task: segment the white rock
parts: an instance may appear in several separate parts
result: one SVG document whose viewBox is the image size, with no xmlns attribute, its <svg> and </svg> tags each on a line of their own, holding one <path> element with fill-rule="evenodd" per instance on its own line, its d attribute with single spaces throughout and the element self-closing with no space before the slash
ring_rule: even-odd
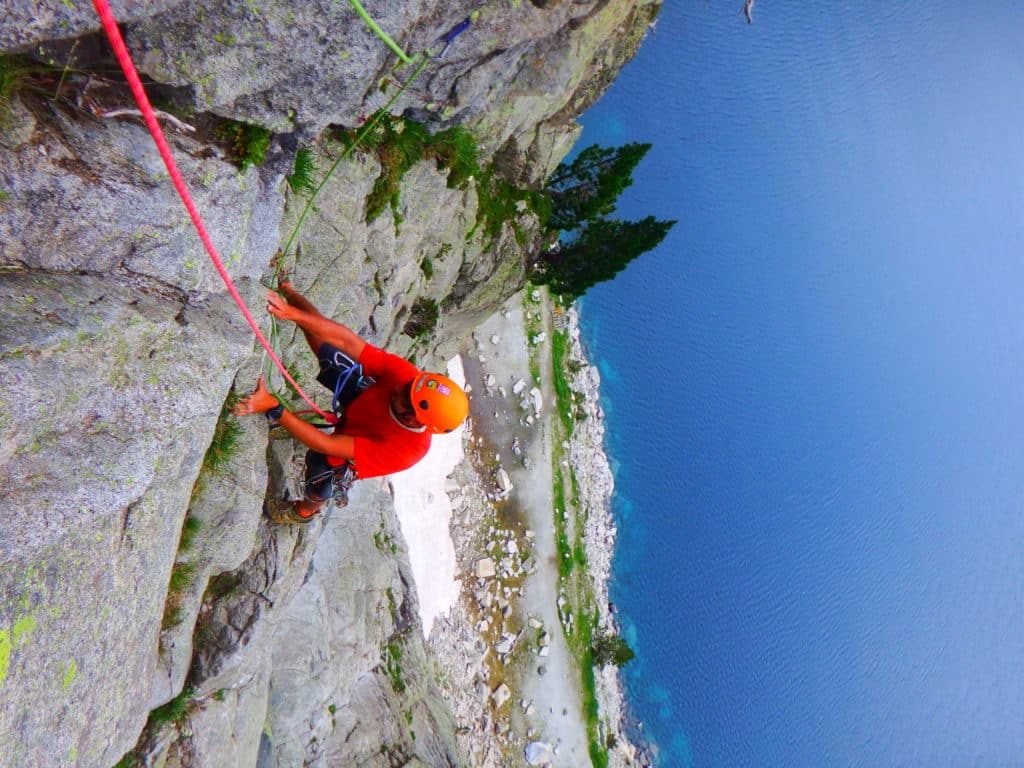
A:
<svg viewBox="0 0 1024 768">
<path fill-rule="evenodd" d="M 507 471 L 503 468 L 499 468 L 497 474 L 497 480 L 499 487 L 503 493 L 508 494 L 514 488 L 510 477 Z"/>
<path fill-rule="evenodd" d="M 514 384 L 512 390 L 513 394 L 518 395 L 523 392 L 526 386 L 526 381 L 520 377 Z"/>
<path fill-rule="evenodd" d="M 555 755 L 553 749 L 549 744 L 539 741 L 535 741 L 526 745 L 524 749 L 524 757 L 528 765 L 533 766 L 549 766 L 553 762 Z"/>
<path fill-rule="evenodd" d="M 539 416 L 542 411 L 543 405 L 543 397 L 540 389 L 534 386 L 530 391 L 530 398 L 534 409 L 535 415 Z"/>
<path fill-rule="evenodd" d="M 498 344 L 500 340 L 499 336 L 495 334 L 491 336 L 490 341 L 492 345 L 496 345 Z"/>
<path fill-rule="evenodd" d="M 477 578 L 484 579 L 493 578 L 496 573 L 495 562 L 490 558 L 483 558 L 477 561 L 475 572 Z"/>
<path fill-rule="evenodd" d="M 496 708 L 500 708 L 504 703 L 508 701 L 511 696 L 511 692 L 507 684 L 503 683 L 492 692 L 492 698 Z"/>
</svg>

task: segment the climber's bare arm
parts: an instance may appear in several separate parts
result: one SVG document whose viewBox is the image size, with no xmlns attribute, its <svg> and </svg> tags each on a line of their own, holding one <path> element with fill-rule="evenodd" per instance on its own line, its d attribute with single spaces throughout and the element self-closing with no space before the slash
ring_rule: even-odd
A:
<svg viewBox="0 0 1024 768">
<path fill-rule="evenodd" d="M 326 434 L 289 411 L 285 410 L 278 422 L 297 440 L 313 450 L 342 459 L 349 460 L 354 459 L 354 438 L 348 435 Z"/>
<path fill-rule="evenodd" d="M 354 438 L 346 435 L 326 434 L 285 409 L 278 422 L 296 439 L 308 447 L 325 454 L 348 460 L 354 458 Z M 234 410 L 235 415 L 261 414 L 279 405 L 278 401 L 267 389 L 261 376 L 253 393 L 239 401 Z"/>
<path fill-rule="evenodd" d="M 287 282 L 282 282 L 280 286 L 281 294 L 268 290 L 267 297 L 267 309 L 275 318 L 295 322 L 304 333 L 312 349 L 317 352 L 321 344 L 327 342 L 341 350 L 354 359 L 358 361 L 366 345 L 365 341 L 353 331 L 342 324 L 324 317 L 316 308 Z"/>
</svg>

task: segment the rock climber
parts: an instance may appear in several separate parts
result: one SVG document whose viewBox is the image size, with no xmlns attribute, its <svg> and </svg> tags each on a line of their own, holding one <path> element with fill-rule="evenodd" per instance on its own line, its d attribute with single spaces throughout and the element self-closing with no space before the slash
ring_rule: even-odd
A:
<svg viewBox="0 0 1024 768">
<path fill-rule="evenodd" d="M 265 413 L 272 426 L 279 425 L 308 448 L 302 497 L 292 503 L 268 503 L 268 515 L 276 522 L 303 524 L 313 520 L 327 501 L 345 494 L 352 480 L 391 474 L 410 467 L 426 455 L 433 435 L 451 432 L 463 422 L 468 413 L 468 399 L 464 391 L 447 376 L 421 371 L 408 361 L 368 343 L 349 328 L 325 317 L 287 281 L 280 282 L 278 292 L 267 290 L 267 311 L 280 320 L 294 322 L 301 330 L 320 363 L 319 381 L 334 392 L 337 411 L 341 379 L 352 370 L 346 363 L 359 363 L 364 383 L 344 407 L 340 420 L 330 435 L 285 409 L 260 378 L 254 391 L 238 403 L 233 412 L 237 415 Z"/>
</svg>

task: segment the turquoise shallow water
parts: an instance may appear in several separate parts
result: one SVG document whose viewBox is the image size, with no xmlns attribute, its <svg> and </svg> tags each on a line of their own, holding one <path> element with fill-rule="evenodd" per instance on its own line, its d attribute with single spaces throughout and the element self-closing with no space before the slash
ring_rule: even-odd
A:
<svg viewBox="0 0 1024 768">
<path fill-rule="evenodd" d="M 679 219 L 666 243 L 581 301 L 585 340 L 603 375 L 620 531 L 613 595 L 637 659 L 625 669 L 631 707 L 667 766 L 1018 766 L 1024 763 L 1024 408 L 1023 403 L 1024 153 L 1017 138 L 1022 114 L 1024 6 L 998 2 L 913 4 L 758 2 L 753 26 L 743 23 L 740 5 L 700 2 L 667 2 L 653 35 L 607 96 L 586 115 L 582 145 L 643 140 L 655 143 L 616 215 Z"/>
</svg>

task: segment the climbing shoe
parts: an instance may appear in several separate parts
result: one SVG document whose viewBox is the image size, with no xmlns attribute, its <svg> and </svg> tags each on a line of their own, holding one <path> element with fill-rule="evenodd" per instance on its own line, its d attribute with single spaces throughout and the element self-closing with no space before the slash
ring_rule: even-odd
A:
<svg viewBox="0 0 1024 768">
<path fill-rule="evenodd" d="M 310 514 L 300 514 L 300 502 L 274 498 L 267 501 L 266 506 L 267 517 L 272 521 L 279 524 L 305 525 L 320 517 L 320 509 L 317 509 Z"/>
</svg>

